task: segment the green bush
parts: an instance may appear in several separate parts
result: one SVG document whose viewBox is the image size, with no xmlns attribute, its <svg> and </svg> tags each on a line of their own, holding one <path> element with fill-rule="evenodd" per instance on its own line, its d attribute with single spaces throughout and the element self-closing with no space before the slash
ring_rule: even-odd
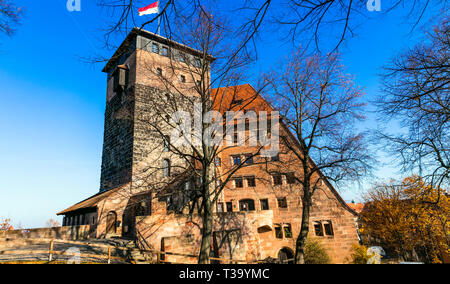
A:
<svg viewBox="0 0 450 284">
<path fill-rule="evenodd" d="M 305 253 L 304 257 L 305 259 L 305 264 L 329 264 L 331 261 L 330 257 L 323 246 L 319 243 L 319 242 L 311 240 L 307 240 L 305 247 Z"/>
<path fill-rule="evenodd" d="M 350 263 L 353 264 L 367 264 L 368 260 L 370 259 L 371 255 L 369 255 L 367 251 L 367 247 L 359 245 L 360 244 L 353 244 L 352 247 L 352 251 Z"/>
</svg>

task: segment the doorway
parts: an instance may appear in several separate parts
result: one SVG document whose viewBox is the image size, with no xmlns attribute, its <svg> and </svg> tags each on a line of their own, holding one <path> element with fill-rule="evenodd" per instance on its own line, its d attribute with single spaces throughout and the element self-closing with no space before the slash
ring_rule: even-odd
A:
<svg viewBox="0 0 450 284">
<path fill-rule="evenodd" d="M 294 262 L 294 255 L 293 251 L 289 248 L 287 248 L 285 247 L 280 250 L 278 254 L 278 260 L 279 260 L 281 264 L 293 264 Z"/>
<path fill-rule="evenodd" d="M 107 214 L 106 229 L 106 235 L 116 234 L 117 218 L 117 214 L 113 211 L 112 211 Z"/>
</svg>

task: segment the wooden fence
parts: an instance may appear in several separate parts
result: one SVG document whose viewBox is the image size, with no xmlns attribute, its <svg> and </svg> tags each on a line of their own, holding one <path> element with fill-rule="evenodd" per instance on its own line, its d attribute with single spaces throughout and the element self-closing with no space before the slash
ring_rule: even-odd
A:
<svg viewBox="0 0 450 284">
<path fill-rule="evenodd" d="M 48 255 L 48 263 L 56 260 L 55 256 L 74 256 L 82 258 L 97 259 L 105 260 L 109 265 L 114 260 L 125 262 L 133 262 L 129 255 L 133 252 L 139 253 L 144 256 L 149 254 L 156 257 L 156 260 L 151 263 L 175 263 L 167 260 L 166 256 L 178 256 L 195 259 L 198 259 L 198 255 L 186 254 L 161 251 L 146 249 L 140 249 L 115 246 L 85 242 L 50 239 L 21 239 L 11 241 L 25 241 L 42 245 L 43 244 L 48 244 L 48 250 L 1 250 L 0 255 Z M 82 246 L 102 248 L 106 250 L 104 254 L 80 253 L 76 253 L 65 251 L 59 251 L 55 250 L 55 244 L 59 243 Z M 250 262 L 244 260 L 226 259 L 222 258 L 210 257 L 210 260 L 230 264 L 251 264 L 261 263 L 260 261 Z M 116 256 L 112 255 L 113 250 L 118 251 L 122 250 L 128 253 L 128 256 Z"/>
<path fill-rule="evenodd" d="M 126 250 L 128 251 L 133 250 L 129 248 L 112 246 L 82 242 L 62 240 L 50 239 L 21 239 L 19 240 L 11 240 L 14 241 L 23 241 L 39 245 L 48 244 L 48 250 L 16 250 L 18 249 L 10 250 L 4 250 L 0 251 L 0 255 L 30 255 L 28 256 L 37 255 L 48 255 L 48 262 L 51 262 L 55 260 L 55 255 L 59 255 L 72 256 L 83 258 L 97 259 L 106 260 L 107 263 L 110 264 L 112 260 L 116 260 L 124 262 L 128 262 L 128 258 L 120 256 L 113 256 L 112 253 L 113 250 Z M 102 248 L 106 249 L 105 254 L 91 253 L 82 253 L 66 251 L 61 251 L 55 250 L 55 243 L 59 243 L 71 245 L 77 245 L 81 246 Z"/>
</svg>

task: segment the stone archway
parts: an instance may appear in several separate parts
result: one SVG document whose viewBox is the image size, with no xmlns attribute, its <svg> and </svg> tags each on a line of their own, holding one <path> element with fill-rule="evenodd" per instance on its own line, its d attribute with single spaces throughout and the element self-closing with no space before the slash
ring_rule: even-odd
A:
<svg viewBox="0 0 450 284">
<path fill-rule="evenodd" d="M 107 214 L 106 223 L 106 235 L 112 235 L 116 234 L 117 226 L 117 216 L 116 212 L 112 211 L 111 211 Z"/>
<path fill-rule="evenodd" d="M 292 264 L 294 263 L 293 258 L 294 260 L 294 254 L 293 250 L 287 247 L 283 247 L 278 253 L 278 261 L 283 264 Z"/>
</svg>

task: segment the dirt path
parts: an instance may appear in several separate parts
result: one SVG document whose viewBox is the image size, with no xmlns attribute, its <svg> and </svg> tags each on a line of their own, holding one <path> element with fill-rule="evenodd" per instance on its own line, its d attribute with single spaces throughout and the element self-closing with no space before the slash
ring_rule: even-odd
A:
<svg viewBox="0 0 450 284">
<path fill-rule="evenodd" d="M 8 252 L 15 251 L 19 252 L 22 251 L 49 251 L 49 243 L 39 243 L 39 244 L 11 245 L 0 245 L 0 262 L 25 261 L 48 261 L 49 257 L 48 253 L 42 254 L 16 254 L 12 255 L 6 253 Z M 93 254 L 95 255 L 106 256 L 108 252 L 107 248 L 102 248 L 89 246 L 87 240 L 85 245 L 71 244 L 58 242 L 54 244 L 54 251 L 62 251 L 70 253 Z M 107 263 L 106 259 L 95 258 L 91 257 L 82 257 L 77 259 L 70 255 L 53 255 L 53 260 L 60 261 L 68 261 L 70 260 L 93 263 Z M 121 250 L 112 249 L 111 256 L 118 256 L 126 258 L 128 253 Z M 127 261 L 112 260 L 111 263 L 127 263 Z M 100 243 L 97 241 L 90 241 L 89 243 Z"/>
</svg>

